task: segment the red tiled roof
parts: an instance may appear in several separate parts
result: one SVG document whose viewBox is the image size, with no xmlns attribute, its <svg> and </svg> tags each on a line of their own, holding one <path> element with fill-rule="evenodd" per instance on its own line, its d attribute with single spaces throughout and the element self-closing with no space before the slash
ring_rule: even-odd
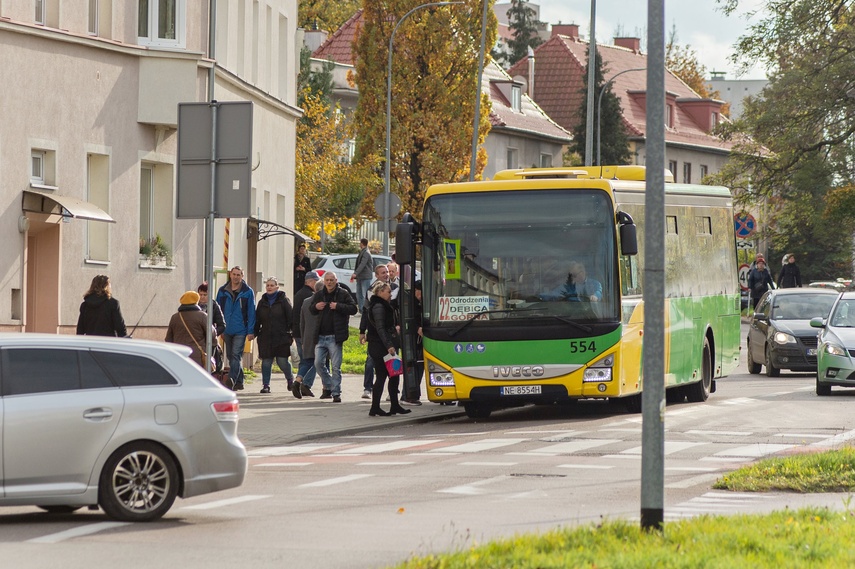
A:
<svg viewBox="0 0 855 569">
<path fill-rule="evenodd" d="M 482 91 L 488 94 L 492 99 L 491 125 L 563 140 L 567 144 L 573 136 L 554 121 L 535 103 L 525 94 L 522 99 L 521 112 L 513 112 L 497 87 L 491 84 L 490 79 L 509 81 L 510 77 L 496 64 L 491 62 L 485 65 L 482 81 Z M 362 10 L 359 10 L 333 34 L 313 53 L 313 57 L 319 59 L 331 59 L 338 63 L 349 65 L 355 64 L 355 54 L 353 48 L 358 33 L 362 26 Z"/>
<path fill-rule="evenodd" d="M 521 96 L 520 112 L 514 112 L 496 82 L 508 82 L 512 79 L 498 64 L 491 60 L 486 62 L 482 78 L 482 91 L 490 96 L 492 107 L 489 119 L 492 126 L 528 133 L 532 133 L 557 139 L 564 144 L 569 144 L 573 136 L 550 118 L 531 98 L 524 94 Z"/>
<path fill-rule="evenodd" d="M 583 75 L 586 71 L 588 42 L 565 36 L 557 35 L 535 49 L 534 98 L 543 110 L 560 125 L 571 132 L 584 117 L 579 116 L 583 98 Z M 646 92 L 646 71 L 620 74 L 612 85 L 612 90 L 619 98 L 627 131 L 630 137 L 643 137 L 646 129 L 646 110 L 643 97 L 633 97 L 630 92 Z M 673 128 L 666 128 L 665 138 L 667 142 L 715 147 L 727 150 L 733 145 L 707 133 L 677 104 L 675 108 L 675 117 Z M 610 78 L 623 70 L 647 68 L 647 56 L 625 48 L 598 44 L 598 51 L 603 61 L 605 79 Z M 701 99 L 699 95 L 673 74 L 666 70 L 665 79 L 665 91 L 679 98 Z M 508 70 L 509 75 L 528 77 L 528 58 L 523 58 Z"/>
<path fill-rule="evenodd" d="M 355 65 L 353 46 L 362 23 L 362 10 L 359 10 L 349 19 L 322 44 L 318 47 L 312 55 L 315 59 L 331 60 L 344 65 Z"/>
</svg>

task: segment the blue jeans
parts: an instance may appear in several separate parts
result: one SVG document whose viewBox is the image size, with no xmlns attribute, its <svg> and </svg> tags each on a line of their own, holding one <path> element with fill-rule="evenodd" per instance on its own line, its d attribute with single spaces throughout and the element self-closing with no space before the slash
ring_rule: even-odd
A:
<svg viewBox="0 0 855 569">
<path fill-rule="evenodd" d="M 374 375 L 374 364 L 373 359 L 368 354 L 365 363 L 363 388 L 367 391 L 371 391 L 373 387 Z"/>
<path fill-rule="evenodd" d="M 341 391 L 341 368 L 343 352 L 341 344 L 336 343 L 334 335 L 323 335 L 318 337 L 315 353 L 316 371 L 321 377 L 323 383 L 330 386 L 329 388 L 333 397 L 340 397 Z M 330 371 L 327 371 L 325 363 L 327 358 L 329 358 L 330 364 Z"/>
<path fill-rule="evenodd" d="M 230 369 L 229 374 L 230 379 L 236 384 L 243 384 L 244 380 L 244 373 L 242 365 L 242 357 L 246 340 L 246 334 L 240 334 L 232 335 L 227 333 L 223 335 L 225 348 Z"/>
<path fill-rule="evenodd" d="M 275 358 L 277 364 L 284 373 L 289 385 L 293 380 L 292 369 L 288 358 L 278 356 L 274 358 L 263 358 L 261 363 L 262 379 L 262 383 L 266 386 L 270 384 L 272 366 Z"/>
<path fill-rule="evenodd" d="M 358 308 L 359 311 L 362 312 L 366 298 L 368 290 L 372 282 L 371 278 L 367 279 L 357 279 L 356 286 L 356 292 Z"/>
<path fill-rule="evenodd" d="M 302 344 L 302 338 L 295 338 L 298 355 L 300 359 L 300 363 L 297 374 L 301 377 L 304 385 L 310 388 L 313 384 L 316 375 L 314 365 L 314 352 L 308 359 L 308 366 L 304 366 L 303 362 L 306 357 L 303 353 Z"/>
</svg>

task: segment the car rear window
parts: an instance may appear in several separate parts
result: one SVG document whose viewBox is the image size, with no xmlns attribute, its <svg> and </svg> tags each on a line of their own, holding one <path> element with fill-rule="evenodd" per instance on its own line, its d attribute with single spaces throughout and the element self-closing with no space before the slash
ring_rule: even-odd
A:
<svg viewBox="0 0 855 569">
<path fill-rule="evenodd" d="M 97 351 L 91 353 L 107 373 L 119 386 L 128 387 L 162 385 L 177 385 L 177 380 L 157 362 L 148 358 L 139 356 Z"/>
<path fill-rule="evenodd" d="M 2 392 L 3 396 L 115 387 L 101 368 L 93 359 L 89 352 L 85 350 L 50 348 L 4 348 L 2 352 Z"/>
<path fill-rule="evenodd" d="M 327 257 L 325 256 L 319 256 L 314 259 L 311 264 L 311 267 L 313 270 L 319 267 L 323 264 Z"/>
</svg>

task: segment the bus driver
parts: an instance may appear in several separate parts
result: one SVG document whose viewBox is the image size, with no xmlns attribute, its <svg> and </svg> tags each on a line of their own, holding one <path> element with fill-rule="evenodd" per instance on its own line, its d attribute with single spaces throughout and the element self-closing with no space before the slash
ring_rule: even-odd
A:
<svg viewBox="0 0 855 569">
<path fill-rule="evenodd" d="M 540 299 L 545 301 L 558 300 L 598 302 L 602 300 L 603 294 L 601 282 L 587 277 L 585 266 L 580 262 L 571 262 L 567 279 L 565 283 L 547 293 L 540 295 Z"/>
</svg>

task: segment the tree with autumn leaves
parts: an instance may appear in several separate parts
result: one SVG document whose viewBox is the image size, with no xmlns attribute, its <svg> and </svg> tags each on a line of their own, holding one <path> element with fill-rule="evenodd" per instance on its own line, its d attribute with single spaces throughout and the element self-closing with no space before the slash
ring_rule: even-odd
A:
<svg viewBox="0 0 855 569">
<path fill-rule="evenodd" d="M 297 126 L 295 202 L 295 222 L 298 230 L 318 239 L 322 228 L 327 235 L 344 228 L 358 213 L 364 196 L 373 188 L 379 187 L 380 181 L 376 174 L 377 160 L 368 155 L 359 161 L 349 161 L 349 143 L 353 136 L 353 124 L 330 100 L 331 81 L 329 77 L 330 70 L 326 68 L 314 72 L 309 69 L 309 53 L 305 49 L 301 57 L 301 71 L 298 81 L 300 88 L 297 101 L 304 113 Z"/>
<path fill-rule="evenodd" d="M 426 188 L 432 184 L 467 179 L 469 172 L 481 30 L 482 0 L 464 0 L 464 4 L 420 9 L 403 21 L 395 34 L 393 50 L 391 116 L 391 190 L 401 198 L 403 211 L 420 212 Z M 387 63 L 389 39 L 396 25 L 407 12 L 424 3 L 420 0 L 364 0 L 363 5 L 363 23 L 355 42 L 356 56 L 355 80 L 360 96 L 355 115 L 357 134 L 356 160 L 360 161 L 372 156 L 383 157 L 385 153 Z M 490 97 L 480 93 L 479 148 L 489 130 Z M 496 43 L 497 23 L 492 11 L 488 9 L 487 47 Z M 373 215 L 373 199 L 383 188 L 369 188 L 363 203 L 363 214 Z M 480 177 L 486 162 L 486 153 L 480 148 L 475 177 Z M 383 174 L 382 160 L 378 171 Z"/>
</svg>

